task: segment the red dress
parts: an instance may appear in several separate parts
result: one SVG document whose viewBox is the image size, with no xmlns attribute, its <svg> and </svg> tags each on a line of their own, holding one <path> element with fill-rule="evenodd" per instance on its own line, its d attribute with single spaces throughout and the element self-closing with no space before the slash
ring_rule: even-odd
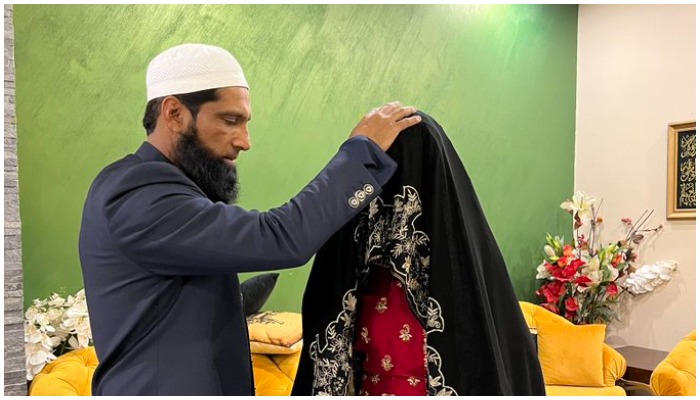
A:
<svg viewBox="0 0 700 400">
<path fill-rule="evenodd" d="M 357 336 L 355 342 L 355 351 L 366 354 L 363 366 L 362 386 L 359 394 L 375 396 L 386 395 L 402 395 L 423 396 L 427 395 L 427 382 L 426 335 L 425 331 L 410 309 L 402 284 L 386 268 L 376 267 L 371 270 L 368 287 L 361 301 L 361 311 L 357 325 Z"/>
</svg>

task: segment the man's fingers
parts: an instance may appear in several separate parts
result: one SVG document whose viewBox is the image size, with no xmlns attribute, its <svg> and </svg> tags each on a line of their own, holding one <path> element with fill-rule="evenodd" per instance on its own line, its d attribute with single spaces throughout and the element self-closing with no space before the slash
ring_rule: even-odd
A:
<svg viewBox="0 0 700 400">
<path fill-rule="evenodd" d="M 390 115 L 394 113 L 397 108 L 398 110 L 401 106 L 401 103 L 397 101 L 395 102 L 387 103 L 380 108 L 380 110 L 385 112 L 385 113 Z"/>
<path fill-rule="evenodd" d="M 397 122 L 397 125 L 403 130 L 409 127 L 417 124 L 421 122 L 421 117 L 417 115 L 415 115 L 410 117 L 402 119 Z"/>
<path fill-rule="evenodd" d="M 407 117 L 417 112 L 417 107 L 407 106 L 406 107 L 402 107 L 395 111 L 396 115 L 395 113 L 396 120 L 399 120 Z"/>
</svg>

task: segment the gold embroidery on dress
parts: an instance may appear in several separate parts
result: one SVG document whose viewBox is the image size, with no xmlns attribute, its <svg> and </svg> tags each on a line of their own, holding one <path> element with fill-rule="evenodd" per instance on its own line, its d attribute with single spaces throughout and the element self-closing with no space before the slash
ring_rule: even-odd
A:
<svg viewBox="0 0 700 400">
<path fill-rule="evenodd" d="M 400 332 L 399 338 L 404 342 L 409 342 L 412 337 L 410 333 L 410 327 L 408 324 L 404 324 L 403 327 Z"/>
<path fill-rule="evenodd" d="M 411 257 L 409 256 L 408 255 L 405 259 L 403 264 L 402 267 L 405 270 L 403 271 L 409 272 L 411 267 Z"/>
<path fill-rule="evenodd" d="M 413 377 L 409 377 L 407 380 L 409 384 L 413 387 L 415 387 L 420 383 L 420 379 Z"/>
<path fill-rule="evenodd" d="M 368 329 L 369 328 L 363 327 L 361 333 L 361 337 L 363 341 L 367 344 L 369 343 L 371 339 L 370 340 Z"/>
<path fill-rule="evenodd" d="M 382 396 L 395 396 L 394 394 L 388 393 L 382 393 L 381 397 Z"/>
<path fill-rule="evenodd" d="M 383 369 L 388 372 L 389 371 L 395 366 L 391 363 L 392 360 L 390 355 L 385 355 L 381 362 L 382 366 Z"/>
<path fill-rule="evenodd" d="M 375 310 L 380 313 L 380 314 L 385 312 L 388 308 L 387 303 L 387 299 L 386 297 L 382 297 L 375 307 Z"/>
<path fill-rule="evenodd" d="M 380 379 L 380 378 L 379 374 L 373 374 L 371 378 L 372 383 L 376 384 L 379 383 Z"/>
</svg>

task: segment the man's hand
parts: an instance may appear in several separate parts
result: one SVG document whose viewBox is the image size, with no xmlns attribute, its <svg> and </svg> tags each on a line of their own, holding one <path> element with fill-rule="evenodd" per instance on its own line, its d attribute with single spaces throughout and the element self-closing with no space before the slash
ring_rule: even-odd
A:
<svg viewBox="0 0 700 400">
<path fill-rule="evenodd" d="M 417 112 L 417 108 L 408 106 L 404 107 L 400 102 L 393 102 L 384 105 L 369 112 L 359 123 L 352 132 L 350 137 L 361 135 L 366 136 L 380 146 L 385 152 L 391 146 L 398 135 L 401 131 L 409 127 L 417 124 L 421 121 L 421 117 L 417 115 L 410 116 Z"/>
</svg>

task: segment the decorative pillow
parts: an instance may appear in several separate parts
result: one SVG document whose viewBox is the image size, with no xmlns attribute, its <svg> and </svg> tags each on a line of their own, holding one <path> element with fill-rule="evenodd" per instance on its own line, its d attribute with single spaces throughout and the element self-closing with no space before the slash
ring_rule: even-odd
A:
<svg viewBox="0 0 700 400">
<path fill-rule="evenodd" d="M 606 326 L 602 324 L 575 325 L 557 321 L 540 320 L 537 324 L 538 346 L 538 354 L 546 385 L 593 386 L 604 387 L 603 358 L 603 346 Z"/>
<path fill-rule="evenodd" d="M 260 310 L 271 294 L 279 277 L 279 273 L 265 273 L 251 278 L 245 281 L 241 285 L 241 291 L 243 295 L 243 306 L 246 317 L 259 312 Z"/>
<path fill-rule="evenodd" d="M 299 341 L 289 347 L 272 344 L 253 341 L 250 342 L 251 353 L 256 354 L 268 354 L 272 355 L 283 354 L 291 354 L 296 353 L 301 351 L 303 346 L 303 340 L 299 340 Z"/>
<path fill-rule="evenodd" d="M 302 321 L 301 314 L 289 312 L 263 312 L 247 317 L 249 336 L 252 348 L 254 342 L 256 342 L 290 348 L 302 340 Z"/>
</svg>

